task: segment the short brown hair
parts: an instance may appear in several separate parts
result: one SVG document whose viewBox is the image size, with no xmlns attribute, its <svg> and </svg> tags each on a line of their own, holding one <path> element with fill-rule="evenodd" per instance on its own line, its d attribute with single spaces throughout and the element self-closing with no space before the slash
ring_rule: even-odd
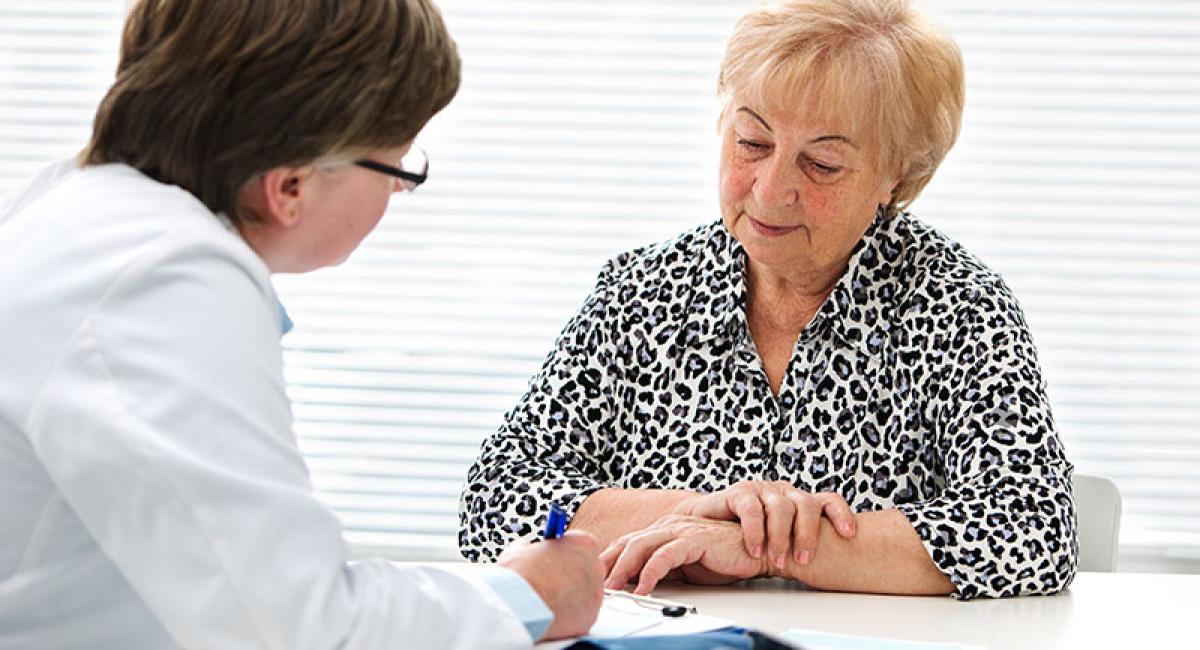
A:
<svg viewBox="0 0 1200 650">
<path fill-rule="evenodd" d="M 751 10 L 737 24 L 727 46 L 717 87 L 727 112 L 733 93 L 777 106 L 814 109 L 826 117 L 836 114 L 861 125 L 880 148 L 880 164 L 901 171 L 886 212 L 890 217 L 917 198 L 955 142 L 959 131 L 964 102 L 963 62 L 959 49 L 947 34 L 911 7 L 909 0 L 775 0 Z M 773 91 L 783 96 L 765 96 Z"/>
<path fill-rule="evenodd" d="M 215 212 L 223 212 L 236 221 L 254 221 L 239 205 L 240 187 L 258 175 L 277 166 L 307 164 L 368 149 L 398 147 L 412 140 L 425 124 L 455 96 L 460 82 L 460 58 L 437 9 L 427 0 L 140 0 L 132 9 L 125 25 L 116 80 L 99 106 L 90 143 L 80 155 L 81 164 L 125 163 L 156 179 L 188 190 Z"/>
</svg>

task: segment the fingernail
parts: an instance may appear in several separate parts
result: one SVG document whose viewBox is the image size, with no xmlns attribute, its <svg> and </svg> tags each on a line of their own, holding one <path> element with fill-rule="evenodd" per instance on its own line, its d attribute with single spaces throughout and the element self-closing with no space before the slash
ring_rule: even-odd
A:
<svg viewBox="0 0 1200 650">
<path fill-rule="evenodd" d="M 800 552 L 800 561 L 799 559 L 801 565 L 807 565 L 811 560 L 811 552 L 806 550 Z"/>
<path fill-rule="evenodd" d="M 774 563 L 777 569 L 781 569 L 785 566 L 785 559 L 783 555 L 775 556 Z"/>
</svg>

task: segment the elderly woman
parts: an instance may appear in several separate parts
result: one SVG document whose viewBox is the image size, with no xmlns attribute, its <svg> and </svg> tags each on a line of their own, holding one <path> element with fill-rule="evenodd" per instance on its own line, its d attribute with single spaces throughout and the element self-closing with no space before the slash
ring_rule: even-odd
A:
<svg viewBox="0 0 1200 650">
<path fill-rule="evenodd" d="M 573 515 L 571 529 L 591 531 L 606 547 L 609 588 L 634 580 L 642 594 L 666 576 L 708 584 L 766 575 L 791 577 L 819 589 L 906 594 L 950 594 L 962 598 L 1056 592 L 1072 581 L 1077 556 L 1069 464 L 1054 428 L 1033 343 L 1019 305 L 1004 282 L 966 250 L 906 212 L 950 149 L 959 129 L 964 96 L 961 55 L 951 40 L 902 0 L 793 0 L 756 7 L 736 25 L 720 70 L 720 221 L 613 259 L 503 427 L 485 442 L 462 497 L 460 548 L 471 559 L 494 558 L 506 543 L 532 535 L 548 502 L 557 501 Z"/>
<path fill-rule="evenodd" d="M 369 559 L 349 564 L 337 517 L 316 500 L 294 436 L 281 365 L 280 332 L 287 324 L 269 283 L 272 272 L 303 272 L 342 261 L 379 221 L 392 194 L 414 189 L 428 174 L 411 143 L 429 119 L 450 101 L 459 86 L 459 57 L 436 9 L 424 0 L 142 0 L 130 10 L 115 82 L 99 108 L 91 141 L 79 160 L 53 165 L 0 206 L 0 458 L 0 646 L 27 648 L 513 648 L 589 630 L 601 603 L 603 570 L 594 539 L 575 531 L 551 543 L 514 546 L 495 570 L 462 572 Z"/>
</svg>

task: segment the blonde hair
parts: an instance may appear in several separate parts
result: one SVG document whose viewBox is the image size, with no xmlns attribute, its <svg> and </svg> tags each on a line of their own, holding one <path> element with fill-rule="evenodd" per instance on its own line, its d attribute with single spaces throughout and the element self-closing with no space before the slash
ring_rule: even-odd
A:
<svg viewBox="0 0 1200 650">
<path fill-rule="evenodd" d="M 460 59 L 438 11 L 429 0 L 140 0 L 131 10 L 125 24 L 116 79 L 97 110 L 91 141 L 80 155 L 81 164 L 125 163 L 160 181 L 184 188 L 215 212 L 224 212 L 235 221 L 250 222 L 256 219 L 239 204 L 241 186 L 271 168 L 352 157 L 368 149 L 399 147 L 412 140 L 428 121 L 455 96 L 460 82 Z"/>
<path fill-rule="evenodd" d="M 722 119 L 729 113 L 734 96 L 778 108 L 814 110 L 819 118 L 837 116 L 873 140 L 880 150 L 879 165 L 898 172 L 898 180 L 885 211 L 891 217 L 911 203 L 926 185 L 958 137 L 964 101 L 963 63 L 958 47 L 945 32 L 911 7 L 909 0 L 775 0 L 762 3 L 739 20 L 729 40 L 720 70 L 718 93 L 723 104 Z"/>
</svg>

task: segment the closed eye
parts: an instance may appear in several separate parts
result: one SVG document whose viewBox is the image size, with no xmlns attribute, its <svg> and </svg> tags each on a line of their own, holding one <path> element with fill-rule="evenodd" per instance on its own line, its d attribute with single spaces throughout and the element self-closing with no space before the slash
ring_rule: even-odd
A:
<svg viewBox="0 0 1200 650">
<path fill-rule="evenodd" d="M 737 144 L 743 149 L 749 151 L 761 151 L 769 148 L 769 145 L 756 141 L 745 139 L 738 139 Z"/>
<path fill-rule="evenodd" d="M 841 177 L 847 168 L 840 165 L 824 163 L 809 156 L 804 156 L 800 162 L 805 174 L 813 181 L 817 183 L 826 184 L 837 182 Z"/>
<path fill-rule="evenodd" d="M 809 163 L 816 172 L 823 174 L 834 174 L 841 171 L 841 167 L 829 165 L 814 161 L 810 161 Z"/>
</svg>

